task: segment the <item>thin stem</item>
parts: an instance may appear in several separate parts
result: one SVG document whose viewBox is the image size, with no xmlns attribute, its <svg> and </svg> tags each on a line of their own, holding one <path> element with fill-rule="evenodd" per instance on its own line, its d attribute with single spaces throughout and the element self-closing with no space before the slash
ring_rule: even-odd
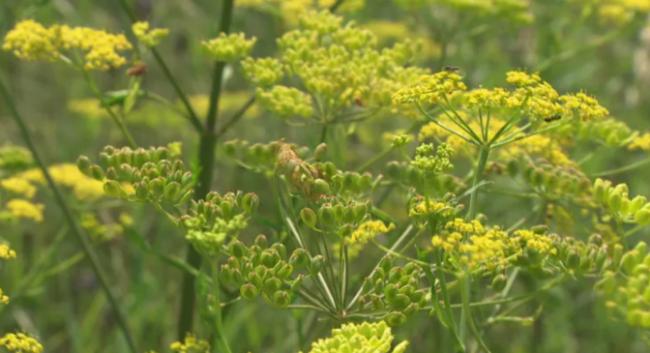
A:
<svg viewBox="0 0 650 353">
<path fill-rule="evenodd" d="M 213 74 L 212 90 L 210 97 L 210 104 L 206 124 L 202 131 L 199 142 L 199 161 L 198 182 L 194 191 L 194 199 L 203 199 L 209 192 L 212 184 L 215 159 L 215 151 L 217 143 L 217 137 L 215 133 L 215 129 L 218 116 L 219 100 L 221 93 L 223 73 L 225 63 L 217 61 Z M 181 304 L 179 314 L 179 323 L 177 335 L 181 339 L 192 330 L 195 304 L 195 278 L 190 275 L 184 274 L 182 285 Z M 234 0 L 223 0 L 220 27 L 220 32 L 229 32 L 233 14 Z M 200 268 L 202 260 L 200 255 L 189 243 L 185 261 L 192 267 Z"/>
<path fill-rule="evenodd" d="M 216 305 L 215 326 L 217 336 L 222 346 L 225 353 L 232 353 L 227 339 L 224 330 L 222 317 L 222 313 L 221 304 Z M 213 285 L 216 301 L 219 303 L 221 302 L 220 297 L 220 285 L 217 273 L 213 278 L 214 287 Z"/>
<path fill-rule="evenodd" d="M 382 261 L 389 256 L 390 252 L 387 252 L 376 264 L 368 276 L 366 276 L 364 280 L 354 296 L 351 301 L 347 304 L 346 310 L 350 310 L 354 305 L 363 293 L 364 288 L 366 283 L 375 273 L 379 267 Z M 413 225 L 409 225 L 391 247 L 390 250 L 391 252 L 396 250 L 405 240 L 415 227 Z"/>
<path fill-rule="evenodd" d="M 254 105 L 255 101 L 255 96 L 251 96 L 238 111 L 235 112 L 219 129 L 217 133 L 218 138 L 223 135 L 239 121 L 240 121 L 248 110 Z"/>
<path fill-rule="evenodd" d="M 138 352 L 128 326 L 127 322 L 111 289 L 107 278 L 97 256 L 90 243 L 87 236 L 77 222 L 63 195 L 54 181 L 40 155 L 37 151 L 25 122 L 19 113 L 11 96 L 4 83 L 0 79 L 0 92 L 14 120 L 18 126 L 22 137 L 25 143 L 32 154 L 34 160 L 43 174 L 49 186 L 53 193 L 55 200 L 62 212 L 64 217 L 72 232 L 80 243 L 83 250 L 91 265 L 92 269 L 100 283 L 105 295 L 114 314 L 118 325 L 123 334 L 130 352 L 134 353 Z"/>
<path fill-rule="evenodd" d="M 647 158 L 620 168 L 612 169 L 593 174 L 594 177 L 598 177 L 607 176 L 623 173 L 643 166 L 647 164 L 650 164 L 650 158 Z"/>
<path fill-rule="evenodd" d="M 477 166 L 475 170 L 472 185 L 473 190 L 470 196 L 470 201 L 467 215 L 467 219 L 472 219 L 476 216 L 477 210 L 478 188 L 476 187 L 481 181 L 487 162 L 489 156 L 490 148 L 489 146 L 482 146 L 479 151 L 479 158 Z"/>
<path fill-rule="evenodd" d="M 176 94 L 187 111 L 187 116 L 193 126 L 198 132 L 202 131 L 202 125 L 195 111 L 191 105 L 187 96 L 182 89 L 166 63 L 157 50 L 158 49 L 152 47 L 150 50 L 155 60 L 162 70 L 165 76 L 172 86 Z M 129 5 L 127 0 L 120 0 L 119 3 L 121 7 L 128 17 L 131 22 L 136 22 L 137 18 L 135 13 Z"/>
<path fill-rule="evenodd" d="M 121 116 L 116 115 L 116 113 L 112 110 L 110 106 L 105 105 L 102 101 L 103 98 L 102 93 L 97 86 L 93 78 L 86 69 L 81 68 L 82 73 L 85 80 L 89 87 L 100 103 L 100 104 L 108 114 L 113 121 L 118 127 L 124 136 L 131 148 L 136 148 L 137 144 L 132 136 L 128 130 Z"/>
</svg>

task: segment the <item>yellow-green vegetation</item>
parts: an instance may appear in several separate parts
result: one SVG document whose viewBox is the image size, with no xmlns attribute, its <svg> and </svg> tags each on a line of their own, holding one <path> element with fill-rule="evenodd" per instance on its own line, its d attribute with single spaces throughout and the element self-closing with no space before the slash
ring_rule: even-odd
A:
<svg viewBox="0 0 650 353">
<path fill-rule="evenodd" d="M 0 352 L 353 353 L 463 353 L 646 352 L 650 349 L 650 256 L 646 245 L 650 230 L 650 122 L 650 23 L 650 0 L 399 0 L 376 2 L 358 0 L 78 1 L 0 2 L 0 348 Z"/>
</svg>

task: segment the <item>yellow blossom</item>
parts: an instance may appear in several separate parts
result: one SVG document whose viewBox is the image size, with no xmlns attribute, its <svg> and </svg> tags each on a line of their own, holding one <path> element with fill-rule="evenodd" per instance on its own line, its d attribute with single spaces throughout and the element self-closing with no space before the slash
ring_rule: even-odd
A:
<svg viewBox="0 0 650 353">
<path fill-rule="evenodd" d="M 25 60 L 40 60 L 53 61 L 63 59 L 67 51 L 78 50 L 82 52 L 84 57 L 82 65 L 87 70 L 106 70 L 119 67 L 125 64 L 127 60 L 118 52 L 131 49 L 131 45 L 123 34 L 114 34 L 101 30 L 85 27 L 72 27 L 65 25 L 55 25 L 46 27 L 32 20 L 25 20 L 20 22 L 6 35 L 3 45 L 4 50 L 11 51 L 18 57 Z"/>
<path fill-rule="evenodd" d="M 197 339 L 193 334 L 187 334 L 183 342 L 178 341 L 171 344 L 170 347 L 171 350 L 176 353 L 210 353 L 210 346 L 208 342 L 204 340 Z"/>
<path fill-rule="evenodd" d="M 18 194 L 27 198 L 31 198 L 35 195 L 36 191 L 36 187 L 27 180 L 23 178 L 14 177 L 10 177 L 5 179 L 0 180 L 0 187 L 15 194 Z"/>
<path fill-rule="evenodd" d="M 202 42 L 202 45 L 206 50 L 215 60 L 229 62 L 236 61 L 248 55 L 256 41 L 256 38 L 247 39 L 243 33 L 238 33 L 230 34 L 220 33 L 219 36 L 213 39 Z"/>
<path fill-rule="evenodd" d="M 362 223 L 350 234 L 350 236 L 345 238 L 344 241 L 349 247 L 349 256 L 354 257 L 365 247 L 365 245 L 379 235 L 388 233 L 394 228 L 394 224 L 386 225 L 381 221 L 375 220 L 370 220 Z"/>
<path fill-rule="evenodd" d="M 13 29 L 8 32 L 4 39 L 2 48 L 6 51 L 10 51 L 19 58 L 24 60 L 35 61 L 41 60 L 50 61 L 58 60 L 60 55 L 59 48 L 60 43 L 56 32 L 48 28 L 33 20 L 28 19 L 17 23 Z"/>
<path fill-rule="evenodd" d="M 633 139 L 627 147 L 631 150 L 635 150 L 650 151 L 650 133 L 645 133 Z"/>
<path fill-rule="evenodd" d="M 10 352 L 25 353 L 41 353 L 43 350 L 43 346 L 34 338 L 26 334 L 22 333 L 9 333 L 0 338 L 0 347 L 6 348 L 5 349 Z"/>
<path fill-rule="evenodd" d="M 7 202 L 6 207 L 10 214 L 15 218 L 30 219 L 37 222 L 43 222 L 43 205 L 35 203 L 22 199 L 12 199 Z"/>
<path fill-rule="evenodd" d="M 11 249 L 8 244 L 4 243 L 0 243 L 0 259 L 7 260 L 13 259 L 17 256 L 15 250 Z"/>
<path fill-rule="evenodd" d="M 136 38 L 147 47 L 154 47 L 159 44 L 161 40 L 168 36 L 169 30 L 165 28 L 151 28 L 149 23 L 145 21 L 141 21 L 133 24 L 132 26 L 132 30 Z"/>
</svg>

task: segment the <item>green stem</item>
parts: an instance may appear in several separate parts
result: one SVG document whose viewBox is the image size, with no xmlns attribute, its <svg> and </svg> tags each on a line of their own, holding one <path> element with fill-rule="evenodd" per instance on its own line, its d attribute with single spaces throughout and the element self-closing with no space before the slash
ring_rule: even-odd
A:
<svg viewBox="0 0 650 353">
<path fill-rule="evenodd" d="M 227 339 L 225 334 L 222 317 L 222 313 L 221 304 L 214 306 L 216 307 L 215 320 L 215 326 L 217 338 L 218 338 L 225 353 L 232 353 Z M 213 277 L 215 298 L 218 303 L 221 303 L 220 298 L 220 285 L 218 277 L 218 273 Z"/>
<path fill-rule="evenodd" d="M 223 73 L 225 66 L 225 62 L 216 62 L 213 76 L 212 89 L 210 99 L 209 110 L 206 123 L 199 141 L 199 163 L 198 180 L 194 194 L 195 199 L 203 199 L 211 189 L 217 141 L 215 130 L 219 108 L 219 100 L 222 89 Z M 182 292 L 177 336 L 181 339 L 192 330 L 195 304 L 195 277 L 184 273 L 182 284 Z M 220 31 L 225 33 L 229 32 L 233 14 L 234 0 L 224 0 L 222 4 Z M 189 244 L 185 261 L 194 268 L 200 268 L 202 260 L 200 254 Z"/>
<path fill-rule="evenodd" d="M 466 218 L 471 220 L 476 216 L 477 210 L 478 188 L 476 187 L 481 181 L 483 174 L 485 170 L 490 150 L 490 146 L 481 146 L 479 152 L 479 158 L 477 166 L 474 175 L 472 185 L 472 191 L 470 197 L 470 201 L 467 216 Z"/>
<path fill-rule="evenodd" d="M 58 187 L 55 183 L 34 144 L 28 129 L 22 117 L 19 113 L 11 96 L 4 83 L 0 79 L 0 92 L 14 120 L 18 126 L 22 137 L 25 143 L 33 156 L 34 160 L 43 174 L 65 219 L 69 226 L 72 232 L 80 243 L 84 253 L 90 262 L 94 273 L 99 281 L 111 308 L 116 318 L 117 323 L 123 334 L 130 351 L 134 353 L 138 352 L 128 326 L 127 322 L 109 285 L 108 279 L 100 263 L 97 255 L 94 251 L 86 235 L 75 219 L 70 208 Z"/>
<path fill-rule="evenodd" d="M 637 162 L 619 168 L 608 170 L 594 174 L 593 175 L 594 177 L 598 177 L 607 176 L 618 174 L 632 170 L 643 166 L 647 164 L 650 164 L 650 158 L 646 158 Z"/>
<path fill-rule="evenodd" d="M 101 105 L 113 121 L 118 127 L 124 136 L 131 148 L 136 148 L 137 144 L 132 136 L 128 130 L 121 116 L 119 116 L 112 110 L 110 106 L 104 105 L 103 101 L 103 95 L 97 86 L 93 78 L 86 69 L 81 68 L 82 73 L 84 78 L 86 82 L 97 98 Z"/>
<path fill-rule="evenodd" d="M 191 105 L 187 96 L 182 89 L 166 63 L 155 47 L 150 49 L 151 53 L 163 72 L 163 73 L 172 86 L 176 94 L 187 111 L 187 116 L 194 128 L 199 132 L 201 132 L 203 127 L 195 111 Z M 129 5 L 126 0 L 120 0 L 119 2 L 121 7 L 128 17 L 131 22 L 135 22 L 138 20 L 135 13 Z"/>
</svg>

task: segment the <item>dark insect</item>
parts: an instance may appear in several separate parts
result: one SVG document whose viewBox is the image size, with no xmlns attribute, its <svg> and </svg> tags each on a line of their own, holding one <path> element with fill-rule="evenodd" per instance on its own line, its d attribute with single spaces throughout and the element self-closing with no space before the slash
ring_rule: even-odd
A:
<svg viewBox="0 0 650 353">
<path fill-rule="evenodd" d="M 444 66 L 443 69 L 445 71 L 452 72 L 456 72 L 460 71 L 460 69 L 459 67 L 447 65 L 448 66 Z"/>
<path fill-rule="evenodd" d="M 137 77 L 138 76 L 142 76 L 147 70 L 147 65 L 141 62 L 133 64 L 127 71 L 127 75 L 129 76 L 133 76 Z"/>
<path fill-rule="evenodd" d="M 551 122 L 556 121 L 561 119 L 561 115 L 560 114 L 557 114 L 544 118 L 545 123 L 546 122 Z"/>
</svg>

